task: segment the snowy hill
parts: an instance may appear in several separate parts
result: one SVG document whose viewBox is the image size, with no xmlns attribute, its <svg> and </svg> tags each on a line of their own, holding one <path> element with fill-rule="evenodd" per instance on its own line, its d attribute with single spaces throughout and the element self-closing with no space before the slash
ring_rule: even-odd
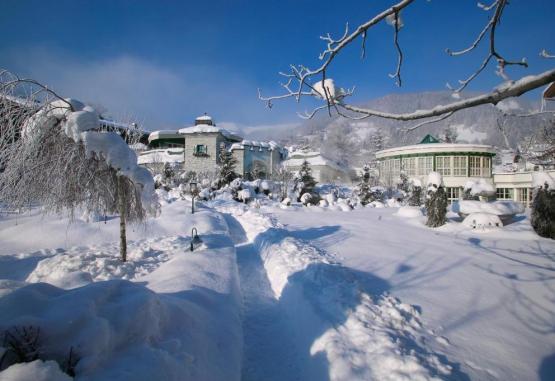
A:
<svg viewBox="0 0 555 381">
<path fill-rule="evenodd" d="M 522 98 L 513 98 L 502 102 L 496 106 L 486 105 L 458 112 L 446 120 L 423 126 L 412 132 L 404 132 L 403 129 L 418 124 L 414 122 L 403 122 L 373 118 L 358 121 L 345 119 L 340 117 L 329 117 L 324 113 L 312 120 L 301 122 L 301 128 L 282 130 L 258 130 L 252 134 L 266 138 L 278 139 L 285 144 L 308 144 L 316 149 L 320 149 L 329 156 L 353 166 L 358 166 L 371 158 L 373 152 L 378 149 L 417 143 L 428 133 L 440 137 L 448 126 L 457 133 L 457 142 L 492 144 L 500 149 L 515 148 L 527 137 L 531 135 L 548 120 L 546 115 L 522 118 L 513 116 L 503 117 L 503 110 L 510 113 L 521 114 L 538 109 L 538 104 Z M 361 106 L 388 112 L 398 113 L 430 108 L 442 104 L 446 104 L 455 101 L 449 91 L 387 95 L 364 103 Z M 497 122 L 502 117 L 502 132 Z M 467 93 L 466 98 L 475 94 Z"/>
</svg>

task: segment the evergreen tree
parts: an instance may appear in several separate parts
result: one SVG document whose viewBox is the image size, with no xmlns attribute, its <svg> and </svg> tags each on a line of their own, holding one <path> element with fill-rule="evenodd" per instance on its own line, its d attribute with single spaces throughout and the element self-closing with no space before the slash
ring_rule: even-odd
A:
<svg viewBox="0 0 555 381">
<path fill-rule="evenodd" d="M 367 164 L 363 168 L 363 173 L 361 177 L 361 181 L 358 186 L 358 190 L 357 194 L 362 205 L 365 205 L 373 201 L 374 201 L 372 195 L 370 185 L 370 168 Z"/>
<path fill-rule="evenodd" d="M 420 182 L 416 183 L 412 182 L 410 186 L 410 195 L 408 201 L 408 205 L 411 206 L 420 206 L 421 204 L 422 192 L 422 188 Z"/>
<path fill-rule="evenodd" d="M 302 184 L 302 188 L 300 189 L 299 196 L 299 202 L 301 196 L 305 193 L 314 194 L 314 189 L 316 185 L 316 182 L 311 173 L 311 169 L 309 164 L 305 159 L 299 171 L 299 180 Z"/>
<path fill-rule="evenodd" d="M 220 161 L 219 186 L 221 187 L 229 184 L 238 177 L 237 173 L 235 171 L 235 167 L 237 163 L 237 159 L 233 157 L 232 153 L 225 149 L 221 149 L 219 157 Z"/>
<path fill-rule="evenodd" d="M 531 225 L 537 234 L 542 237 L 555 239 L 555 189 L 549 189 L 548 183 L 546 183 L 536 191 L 532 204 Z"/>
<path fill-rule="evenodd" d="M 446 215 L 448 203 L 447 193 L 446 192 L 441 179 L 441 175 L 436 172 L 431 172 L 428 179 L 428 186 L 427 197 L 425 205 L 427 212 L 427 220 L 426 225 L 433 228 L 441 226 L 446 223 Z"/>
</svg>

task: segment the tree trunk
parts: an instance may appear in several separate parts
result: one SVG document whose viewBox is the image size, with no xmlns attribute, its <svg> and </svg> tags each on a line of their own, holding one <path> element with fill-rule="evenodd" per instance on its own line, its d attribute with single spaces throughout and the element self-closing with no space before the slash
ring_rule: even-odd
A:
<svg viewBox="0 0 555 381">
<path fill-rule="evenodd" d="M 126 263 L 127 257 L 126 229 L 126 211 L 125 188 L 125 179 L 120 176 L 118 179 L 118 206 L 120 217 L 120 256 L 122 261 Z"/>
</svg>

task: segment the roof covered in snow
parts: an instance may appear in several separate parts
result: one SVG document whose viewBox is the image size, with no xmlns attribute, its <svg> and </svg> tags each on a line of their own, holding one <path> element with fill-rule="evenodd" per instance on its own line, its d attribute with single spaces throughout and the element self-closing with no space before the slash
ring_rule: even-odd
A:
<svg viewBox="0 0 555 381">
<path fill-rule="evenodd" d="M 199 134 L 216 133 L 220 133 L 225 137 L 231 140 L 238 141 L 243 141 L 242 137 L 239 136 L 223 128 L 209 125 L 205 124 L 201 124 L 193 126 L 184 128 L 179 130 L 179 134 Z"/>
<path fill-rule="evenodd" d="M 493 147 L 489 145 L 473 144 L 445 143 L 436 143 L 432 144 L 419 144 L 392 148 L 383 150 L 376 152 L 376 158 L 380 159 L 395 156 L 399 156 L 413 154 L 438 153 L 464 153 L 468 152 L 477 153 L 483 153 L 491 156 L 495 155 L 495 151 Z"/>
<path fill-rule="evenodd" d="M 150 133 L 148 139 L 149 143 L 155 140 L 166 138 L 166 139 L 171 138 L 183 138 L 183 136 L 179 134 L 180 133 L 176 130 L 157 130 L 159 131 L 154 131 Z"/>
<path fill-rule="evenodd" d="M 281 150 L 285 151 L 286 150 L 274 141 L 261 141 L 247 140 L 243 140 L 239 143 L 235 143 L 230 147 L 230 151 L 242 149 L 252 149 L 257 148 L 261 150 L 265 148 L 271 151 L 276 150 Z"/>
<path fill-rule="evenodd" d="M 345 169 L 339 164 L 331 159 L 327 158 L 317 151 L 295 151 L 290 154 L 290 158 L 283 162 L 285 166 L 291 168 L 300 167 L 306 160 L 310 166 L 327 166 L 335 169 L 341 171 L 345 171 Z"/>
</svg>

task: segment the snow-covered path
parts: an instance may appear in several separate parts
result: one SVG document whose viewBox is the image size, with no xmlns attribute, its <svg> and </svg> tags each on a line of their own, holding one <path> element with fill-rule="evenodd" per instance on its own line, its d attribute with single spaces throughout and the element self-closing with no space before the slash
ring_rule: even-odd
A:
<svg viewBox="0 0 555 381">
<path fill-rule="evenodd" d="M 446 357 L 429 350 L 424 336 L 434 337 L 433 332 L 424 330 L 418 311 L 387 294 L 388 283 L 369 274 L 364 274 L 344 267 L 329 255 L 296 236 L 300 232 L 292 232 L 285 229 L 269 215 L 250 210 L 234 203 L 216 203 L 215 207 L 224 215 L 236 247 L 244 311 L 243 322 L 244 346 L 242 380 L 372 380 L 437 380 L 447 378 L 455 380 L 467 380 L 467 376 L 460 372 L 458 364 L 450 362 Z M 326 233 L 308 229 L 311 235 Z"/>
<path fill-rule="evenodd" d="M 259 253 L 251 242 L 247 239 L 246 234 L 240 223 L 231 214 L 223 214 L 228 225 L 232 239 L 236 245 L 236 251 L 240 282 L 240 286 L 243 299 L 243 321 L 244 345 L 242 375 L 242 381 L 273 380 L 300 380 L 298 358 L 295 349 L 294 338 L 286 314 L 281 310 L 278 302 L 272 290 Z"/>
</svg>

